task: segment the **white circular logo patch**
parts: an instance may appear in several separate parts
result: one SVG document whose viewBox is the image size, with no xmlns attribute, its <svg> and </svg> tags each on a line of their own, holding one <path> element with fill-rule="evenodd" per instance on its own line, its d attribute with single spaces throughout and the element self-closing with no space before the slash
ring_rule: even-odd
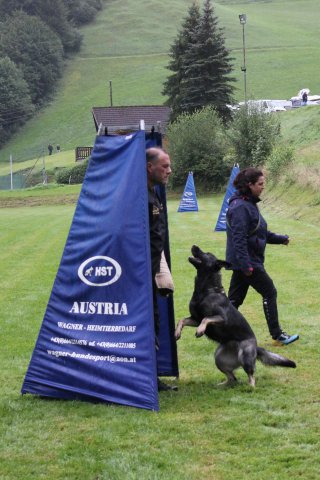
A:
<svg viewBox="0 0 320 480">
<path fill-rule="evenodd" d="M 94 256 L 84 261 L 80 266 L 78 270 L 78 275 L 81 280 L 86 284 L 90 286 L 101 287 L 109 285 L 116 282 L 120 277 L 122 273 L 122 269 L 118 262 L 111 258 L 106 256 Z"/>
</svg>

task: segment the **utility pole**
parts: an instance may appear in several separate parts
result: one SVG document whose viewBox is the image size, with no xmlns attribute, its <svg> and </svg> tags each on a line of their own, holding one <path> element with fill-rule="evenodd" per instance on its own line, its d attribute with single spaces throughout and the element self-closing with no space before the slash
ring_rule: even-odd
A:
<svg viewBox="0 0 320 480">
<path fill-rule="evenodd" d="M 110 99 L 110 105 L 112 108 L 113 104 L 112 91 L 112 82 L 110 79 L 109 83 Z"/>
<path fill-rule="evenodd" d="M 245 41 L 245 25 L 247 21 L 247 17 L 246 14 L 240 14 L 239 16 L 240 24 L 242 25 L 243 29 L 242 34 L 243 32 L 243 65 L 241 68 L 242 71 L 244 75 L 244 99 L 246 105 L 247 103 L 247 94 L 246 75 L 246 60 Z"/>
<path fill-rule="evenodd" d="M 43 185 L 47 185 L 47 178 L 45 166 L 45 159 L 44 150 L 43 148 L 42 160 L 42 164 L 43 166 L 42 171 L 43 181 Z"/>
</svg>

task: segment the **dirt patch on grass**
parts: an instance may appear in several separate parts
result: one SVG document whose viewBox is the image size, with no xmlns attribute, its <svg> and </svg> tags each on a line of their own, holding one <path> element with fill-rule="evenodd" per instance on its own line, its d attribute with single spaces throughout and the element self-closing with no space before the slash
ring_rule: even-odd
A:
<svg viewBox="0 0 320 480">
<path fill-rule="evenodd" d="M 78 194 L 69 194 L 71 195 L 53 196 L 36 196 L 20 198 L 16 197 L 12 198 L 0 198 L 0 208 L 8 208 L 27 207 L 42 206 L 49 205 L 47 206 L 55 205 L 59 205 L 76 204 L 79 196 Z"/>
</svg>

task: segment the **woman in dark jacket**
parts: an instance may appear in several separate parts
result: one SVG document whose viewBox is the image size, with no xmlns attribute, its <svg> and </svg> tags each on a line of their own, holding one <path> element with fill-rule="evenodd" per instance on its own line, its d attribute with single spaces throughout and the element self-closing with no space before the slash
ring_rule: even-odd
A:
<svg viewBox="0 0 320 480">
<path fill-rule="evenodd" d="M 282 331 L 278 321 L 277 298 L 277 291 L 271 279 L 264 268 L 264 256 L 267 243 L 288 245 L 290 238 L 286 235 L 280 235 L 270 232 L 267 228 L 267 224 L 258 209 L 259 198 L 264 188 L 265 180 L 261 170 L 254 168 L 246 168 L 238 173 L 233 183 L 236 189 L 235 193 L 230 199 L 227 214 L 227 240 L 226 259 L 232 266 L 233 273 L 231 279 L 228 296 L 231 302 L 237 309 L 243 302 L 251 285 L 262 296 L 264 313 L 270 333 L 276 344 L 289 344 L 298 339 L 299 335 L 289 335 Z"/>
</svg>

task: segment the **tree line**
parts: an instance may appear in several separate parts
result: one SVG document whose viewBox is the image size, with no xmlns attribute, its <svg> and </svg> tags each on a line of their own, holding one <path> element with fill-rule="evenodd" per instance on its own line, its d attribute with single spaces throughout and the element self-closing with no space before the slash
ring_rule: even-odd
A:
<svg viewBox="0 0 320 480">
<path fill-rule="evenodd" d="M 0 0 L 0 146 L 4 144 L 17 129 L 35 114 L 38 109 L 48 100 L 54 91 L 58 79 L 62 76 L 64 60 L 80 50 L 82 42 L 82 37 L 78 27 L 93 20 L 98 11 L 102 9 L 104 0 Z"/>
</svg>

